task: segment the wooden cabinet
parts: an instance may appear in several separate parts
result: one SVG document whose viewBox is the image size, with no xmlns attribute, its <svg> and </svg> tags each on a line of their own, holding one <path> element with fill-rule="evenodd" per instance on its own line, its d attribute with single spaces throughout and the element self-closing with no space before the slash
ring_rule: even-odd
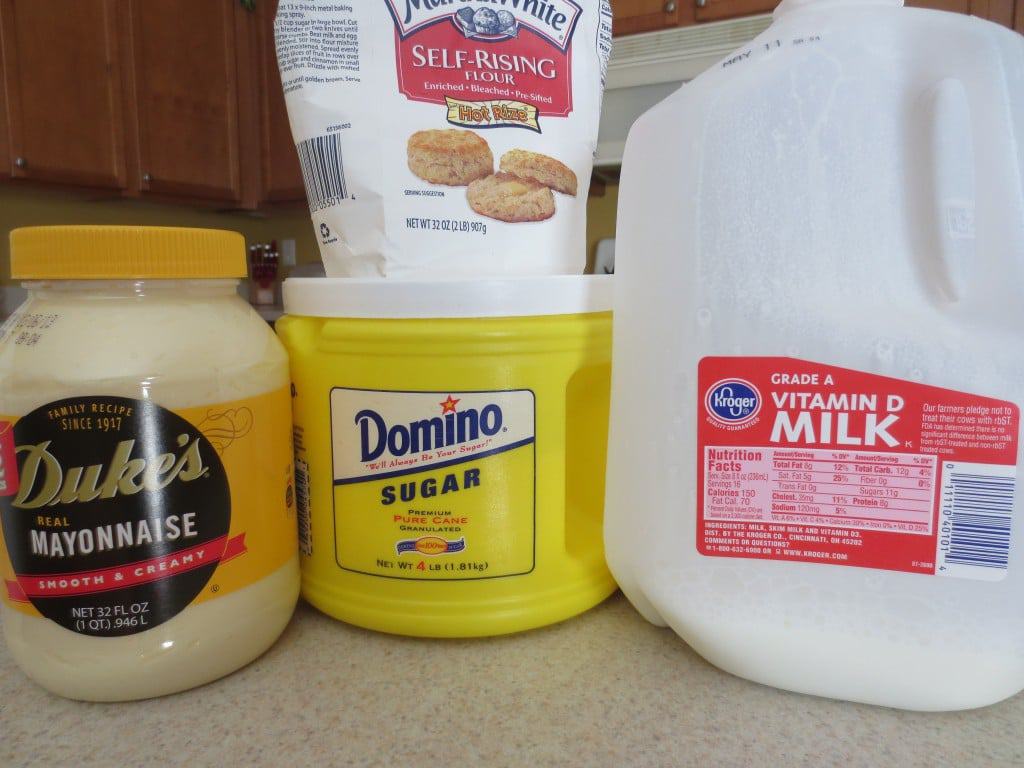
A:
<svg viewBox="0 0 1024 768">
<path fill-rule="evenodd" d="M 273 21 L 278 0 L 0 0 L 0 179 L 5 183 L 31 182 L 105 190 L 117 194 L 248 209 L 264 205 L 301 204 L 305 199 L 302 177 L 290 131 L 273 45 Z M 619 35 L 719 20 L 772 11 L 778 0 L 613 0 L 614 32 Z M 1024 0 L 911 0 L 912 4 L 978 15 L 1024 32 Z"/>
<path fill-rule="evenodd" d="M 930 8 L 933 9 L 967 14 L 971 13 L 972 0 L 907 0 L 906 5 L 910 7 Z"/>
<path fill-rule="evenodd" d="M 126 101 L 132 106 L 129 124 L 135 128 L 130 159 L 132 182 L 143 193 L 241 203 L 242 197 L 239 100 L 238 43 L 234 0 L 130 0 L 126 5 Z"/>
<path fill-rule="evenodd" d="M 1013 25 L 1015 0 L 907 0 L 907 5 L 913 7 L 929 8 L 939 10 L 968 14 L 984 18 L 1008 27 Z M 1024 0 L 1016 0 L 1023 5 Z"/>
<path fill-rule="evenodd" d="M 9 178 L 12 170 L 9 125 L 9 117 L 8 90 L 5 85 L 6 69 L 3 64 L 4 54 L 4 25 L 2 19 L 4 12 L 3 5 L 0 5 L 0 181 Z"/>
<path fill-rule="evenodd" d="M 612 0 L 615 23 L 614 31 L 616 35 L 629 34 L 697 23 L 716 21 L 772 12 L 780 0 L 682 0 L 678 2 L 660 2 L 656 0 Z M 908 0 L 907 5 L 975 15 L 1008 26 L 1013 26 L 1024 33 L 1024 0 Z"/>
<path fill-rule="evenodd" d="M 694 24 L 700 22 L 722 20 L 772 11 L 780 0 L 612 0 L 615 35 L 632 34 Z"/>
<path fill-rule="evenodd" d="M 290 133 L 273 44 L 274 0 L 0 0 L 0 178 L 16 183 L 31 181 L 115 191 L 119 194 L 240 208 L 305 201 L 302 179 Z"/>
<path fill-rule="evenodd" d="M 770 12 L 778 5 L 779 0 L 696 0 L 696 20 L 701 21 L 712 21 Z"/>
<path fill-rule="evenodd" d="M 1014 23 L 1015 0 L 972 0 L 971 13 L 1008 27 L 1012 27 Z M 1024 4 L 1024 0 L 1017 1 Z"/>
<path fill-rule="evenodd" d="M 677 26 L 687 23 L 692 23 L 694 19 L 694 0 L 612 0 L 613 22 L 613 35 L 632 34 Z"/>
<path fill-rule="evenodd" d="M 22 179 L 123 190 L 127 182 L 120 46 L 117 30 L 117 0 L 0 0 L 0 56 L 4 109 L 0 109 L 0 162 L 6 175 Z"/>
<path fill-rule="evenodd" d="M 274 47 L 273 26 L 278 0 L 263 0 L 257 7 L 259 74 L 258 103 L 261 132 L 261 200 L 272 203 L 283 202 L 306 201 L 302 174 L 291 133 Z"/>
</svg>

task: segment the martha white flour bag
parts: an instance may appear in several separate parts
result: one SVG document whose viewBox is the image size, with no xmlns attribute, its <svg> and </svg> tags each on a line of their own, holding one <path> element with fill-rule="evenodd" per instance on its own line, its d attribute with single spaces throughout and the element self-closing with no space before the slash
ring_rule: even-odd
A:
<svg viewBox="0 0 1024 768">
<path fill-rule="evenodd" d="M 536 275 L 583 272 L 585 262 L 586 206 L 606 68 L 611 44 L 611 14 L 608 0 L 368 0 L 344 2 L 281 1 L 276 20 L 277 53 L 292 128 L 304 174 L 312 216 L 328 276 L 437 277 Z"/>
</svg>

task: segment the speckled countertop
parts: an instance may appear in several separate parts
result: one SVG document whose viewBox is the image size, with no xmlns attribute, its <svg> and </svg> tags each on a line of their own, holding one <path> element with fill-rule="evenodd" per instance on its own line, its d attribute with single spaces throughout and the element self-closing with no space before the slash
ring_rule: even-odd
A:
<svg viewBox="0 0 1024 768">
<path fill-rule="evenodd" d="M 0 766 L 349 766 L 632 766 L 833 766 L 966 767 L 1024 765 L 1024 695 L 980 711 L 939 715 L 902 712 L 781 692 L 732 677 L 706 664 L 670 631 L 646 624 L 619 595 L 580 618 L 522 635 L 478 641 L 429 641 L 380 635 L 340 624 L 303 605 L 280 641 L 265 656 L 228 678 L 186 693 L 133 704 L 102 705 L 76 703 L 51 696 L 25 679 L 4 650 L 0 650 Z"/>
</svg>

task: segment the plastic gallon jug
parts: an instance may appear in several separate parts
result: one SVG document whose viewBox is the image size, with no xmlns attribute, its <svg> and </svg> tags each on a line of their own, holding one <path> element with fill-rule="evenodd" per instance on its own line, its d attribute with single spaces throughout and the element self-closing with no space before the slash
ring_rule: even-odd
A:
<svg viewBox="0 0 1024 768">
<path fill-rule="evenodd" d="M 912 709 L 948 710 L 986 706 L 1024 688 L 1024 518 L 1015 485 L 1020 454 L 1019 410 L 1024 394 L 1024 38 L 985 21 L 877 0 L 785 0 L 769 30 L 643 116 L 631 131 L 622 171 L 606 539 L 610 567 L 624 591 L 649 621 L 670 626 L 713 664 L 748 679 L 796 691 Z"/>
<path fill-rule="evenodd" d="M 303 596 L 317 608 L 344 621 L 380 631 L 420 636 L 457 637 L 503 634 L 552 623 L 586 611 L 616 589 L 605 563 L 601 539 L 611 360 L 611 277 L 557 276 L 514 280 L 422 282 L 339 279 L 288 279 L 283 290 L 287 315 L 277 327 L 291 356 Z"/>
</svg>

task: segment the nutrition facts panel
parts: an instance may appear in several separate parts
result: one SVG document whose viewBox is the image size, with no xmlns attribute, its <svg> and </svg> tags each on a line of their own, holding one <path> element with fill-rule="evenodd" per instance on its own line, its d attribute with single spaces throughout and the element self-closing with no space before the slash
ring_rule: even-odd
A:
<svg viewBox="0 0 1024 768">
<path fill-rule="evenodd" d="M 704 520 L 780 523 L 929 535 L 933 534 L 937 468 L 935 455 L 821 449 L 706 446 L 704 453 Z"/>
</svg>

